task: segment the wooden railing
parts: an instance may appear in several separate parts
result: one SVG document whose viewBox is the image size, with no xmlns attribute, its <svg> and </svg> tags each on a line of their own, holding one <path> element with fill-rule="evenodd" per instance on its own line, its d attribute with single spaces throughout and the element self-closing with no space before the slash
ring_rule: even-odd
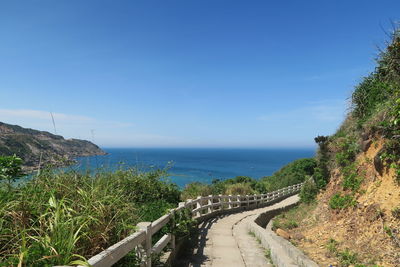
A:
<svg viewBox="0 0 400 267">
<path fill-rule="evenodd" d="M 186 209 L 190 212 L 193 218 L 199 221 L 212 217 L 225 212 L 232 212 L 259 207 L 266 206 L 275 201 L 299 192 L 304 183 L 300 183 L 265 194 L 251 195 L 211 195 L 179 203 L 179 206 L 153 222 L 142 222 L 138 224 L 138 231 L 129 236 L 89 259 L 88 262 L 92 267 L 110 267 L 134 249 L 141 261 L 141 266 L 151 267 L 151 262 L 152 256 L 159 254 L 169 245 L 170 247 L 170 257 L 173 257 L 175 252 L 175 236 L 171 233 L 165 234 L 152 246 L 152 236 L 168 223 L 171 223 L 172 229 L 175 229 L 174 215 Z"/>
</svg>

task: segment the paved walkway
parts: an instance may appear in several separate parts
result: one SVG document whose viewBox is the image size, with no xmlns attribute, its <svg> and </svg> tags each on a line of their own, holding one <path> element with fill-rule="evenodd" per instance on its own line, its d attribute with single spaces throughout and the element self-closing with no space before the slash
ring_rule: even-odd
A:
<svg viewBox="0 0 400 267">
<path fill-rule="evenodd" d="M 224 215 L 216 217 L 204 222 L 199 225 L 199 236 L 198 243 L 194 249 L 193 254 L 186 259 L 179 260 L 179 266 L 189 266 L 198 267 L 202 266 L 211 267 L 244 267 L 273 266 L 265 256 L 265 251 L 260 246 L 255 238 L 249 234 L 246 225 L 246 220 L 254 220 L 257 215 L 264 212 L 286 206 L 294 203 L 298 201 L 298 197 L 296 194 L 273 205 L 262 208 L 246 211 L 229 215 Z"/>
</svg>

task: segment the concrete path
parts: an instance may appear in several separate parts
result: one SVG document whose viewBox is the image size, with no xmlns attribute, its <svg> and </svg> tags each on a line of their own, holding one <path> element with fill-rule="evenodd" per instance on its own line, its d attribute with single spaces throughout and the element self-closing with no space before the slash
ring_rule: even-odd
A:
<svg viewBox="0 0 400 267">
<path fill-rule="evenodd" d="M 179 261 L 177 266 L 190 266 L 197 267 L 201 266 L 212 267 L 244 267 L 273 266 L 265 256 L 265 251 L 260 246 L 255 238 L 249 234 L 246 225 L 247 220 L 254 220 L 257 215 L 264 212 L 290 205 L 298 201 L 298 196 L 294 195 L 273 205 L 266 207 L 242 212 L 229 215 L 224 215 L 216 217 L 204 222 L 199 225 L 199 238 L 192 255 L 185 259 Z"/>
</svg>

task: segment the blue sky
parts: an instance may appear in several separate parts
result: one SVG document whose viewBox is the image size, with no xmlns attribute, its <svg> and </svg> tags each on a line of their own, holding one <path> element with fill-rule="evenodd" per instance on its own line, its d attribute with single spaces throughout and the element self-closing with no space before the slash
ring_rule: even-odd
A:
<svg viewBox="0 0 400 267">
<path fill-rule="evenodd" d="M 344 118 L 348 105 L 347 100 L 355 84 L 373 69 L 378 46 L 382 46 L 387 37 L 384 30 L 391 30 L 390 20 L 399 20 L 400 1 L 231 1 L 214 0 L 150 1 L 5 1 L 0 3 L 0 121 L 47 131 L 54 132 L 50 111 L 54 115 L 57 133 L 65 136 L 92 140 L 103 147 L 312 147 L 315 135 L 333 133 Z"/>
</svg>

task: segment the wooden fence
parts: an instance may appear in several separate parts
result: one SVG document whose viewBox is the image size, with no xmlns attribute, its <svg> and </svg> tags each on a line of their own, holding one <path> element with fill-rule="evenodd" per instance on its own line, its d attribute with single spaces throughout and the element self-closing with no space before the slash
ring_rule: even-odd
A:
<svg viewBox="0 0 400 267">
<path fill-rule="evenodd" d="M 169 253 L 170 257 L 174 257 L 175 249 L 175 236 L 171 233 L 166 234 L 153 245 L 152 236 L 155 234 L 168 223 L 172 224 L 172 230 L 175 226 L 174 215 L 186 209 L 190 212 L 193 218 L 199 221 L 227 212 L 233 212 L 270 205 L 274 202 L 299 192 L 304 183 L 300 183 L 265 194 L 251 195 L 211 195 L 179 203 L 179 206 L 163 216 L 152 222 L 142 222 L 138 224 L 138 231 L 129 236 L 89 259 L 88 262 L 92 267 L 110 267 L 134 249 L 141 261 L 141 266 L 151 267 L 152 256 L 158 255 L 169 245 L 170 249 Z"/>
</svg>

